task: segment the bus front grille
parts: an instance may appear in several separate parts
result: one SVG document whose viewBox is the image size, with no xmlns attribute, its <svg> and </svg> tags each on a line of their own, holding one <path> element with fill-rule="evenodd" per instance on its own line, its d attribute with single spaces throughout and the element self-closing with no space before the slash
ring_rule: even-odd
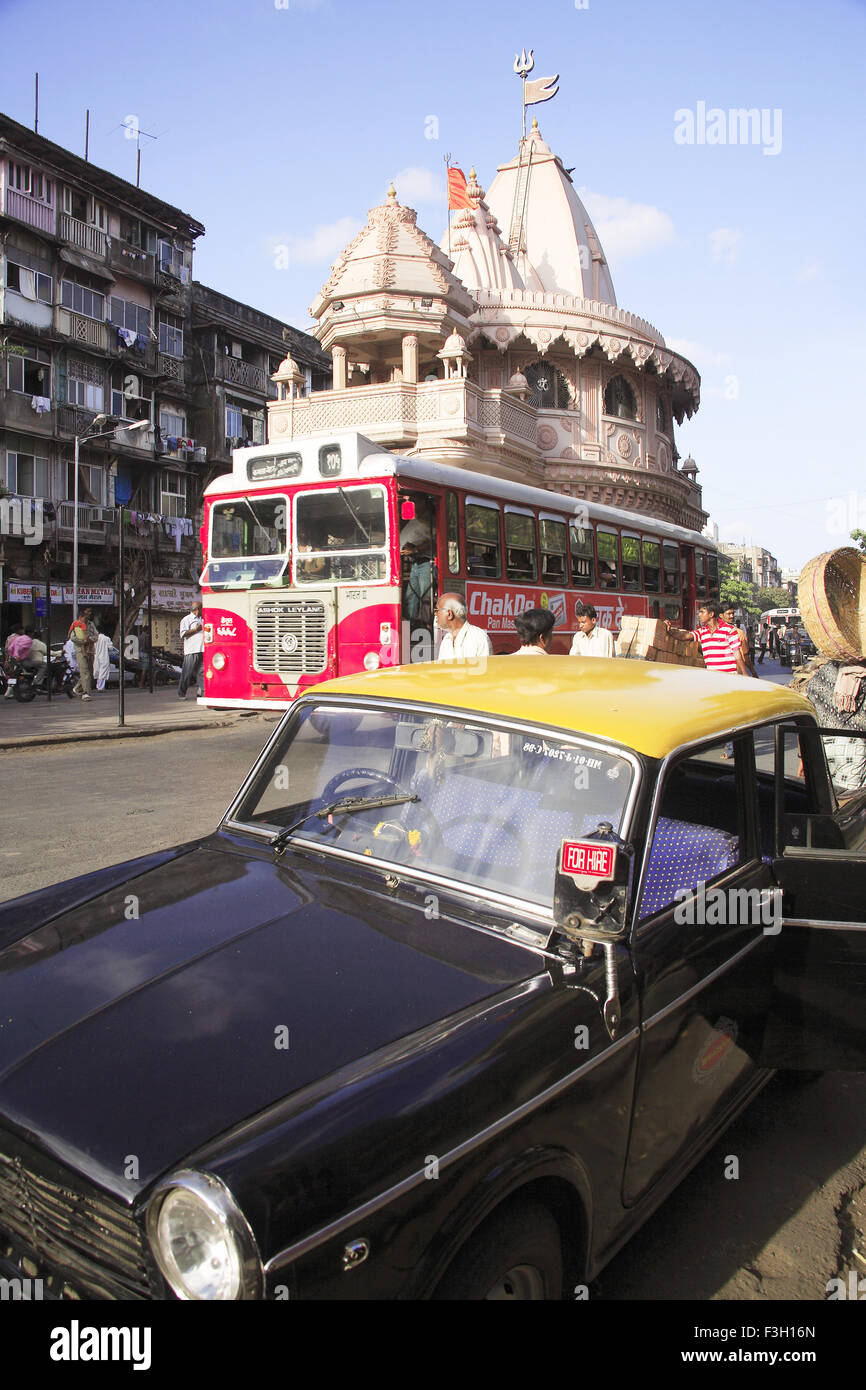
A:
<svg viewBox="0 0 866 1390">
<path fill-rule="evenodd" d="M 327 630 L 325 609 L 322 603 L 310 601 L 273 601 L 260 604 L 256 610 L 254 663 L 257 671 L 282 675 L 318 674 L 325 669 L 327 662 Z"/>
</svg>

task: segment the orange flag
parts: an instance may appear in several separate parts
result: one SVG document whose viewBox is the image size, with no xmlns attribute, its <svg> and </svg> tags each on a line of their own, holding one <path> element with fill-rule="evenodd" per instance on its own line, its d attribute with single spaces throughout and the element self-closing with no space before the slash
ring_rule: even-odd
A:
<svg viewBox="0 0 866 1390">
<path fill-rule="evenodd" d="M 455 165 L 447 168 L 448 204 L 449 211 L 464 208 L 473 208 L 473 204 L 467 193 L 467 180 L 461 169 Z"/>
</svg>

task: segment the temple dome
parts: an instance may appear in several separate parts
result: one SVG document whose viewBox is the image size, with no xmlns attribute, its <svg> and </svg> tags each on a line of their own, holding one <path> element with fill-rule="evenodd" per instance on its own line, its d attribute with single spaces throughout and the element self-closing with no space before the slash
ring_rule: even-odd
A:
<svg viewBox="0 0 866 1390">
<path fill-rule="evenodd" d="M 511 226 L 524 195 L 525 205 L 519 248 L 512 247 L 517 268 L 527 288 L 563 293 L 617 306 L 611 275 L 595 229 L 562 163 L 542 137 L 535 120 L 519 155 L 500 167 L 487 195 L 488 206 L 504 230 L 506 244 L 518 228 Z M 515 198 L 519 179 L 521 183 L 520 196 Z M 528 192 L 524 187 L 528 167 Z"/>
<path fill-rule="evenodd" d="M 522 289 L 526 287 L 523 279 L 516 268 L 512 254 L 502 239 L 498 223 L 485 200 L 484 189 L 478 184 L 474 168 L 472 169 L 466 191 L 473 204 L 473 208 L 463 208 L 456 212 L 451 224 L 450 233 L 443 236 L 441 244 L 450 247 L 449 253 L 453 260 L 455 273 L 470 292 L 479 289 Z"/>
</svg>

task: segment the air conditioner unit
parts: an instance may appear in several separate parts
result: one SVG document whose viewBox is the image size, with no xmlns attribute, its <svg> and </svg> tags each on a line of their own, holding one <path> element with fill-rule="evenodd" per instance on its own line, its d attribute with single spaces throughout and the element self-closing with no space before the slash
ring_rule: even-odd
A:
<svg viewBox="0 0 866 1390">
<path fill-rule="evenodd" d="M 208 456 L 206 447 L 198 446 L 192 452 L 193 461 L 197 463 L 206 463 Z"/>
<path fill-rule="evenodd" d="M 114 507 L 96 507 L 91 510 L 91 521 L 101 523 L 113 523 L 116 518 L 116 511 Z"/>
</svg>

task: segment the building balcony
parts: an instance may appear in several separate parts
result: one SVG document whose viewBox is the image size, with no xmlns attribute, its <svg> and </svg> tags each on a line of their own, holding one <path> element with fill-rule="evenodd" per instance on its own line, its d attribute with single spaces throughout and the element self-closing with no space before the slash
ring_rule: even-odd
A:
<svg viewBox="0 0 866 1390">
<path fill-rule="evenodd" d="M 58 305 L 55 310 L 55 328 L 58 333 L 77 342 L 104 352 L 107 350 L 108 342 L 107 326 L 104 322 L 88 318 Z"/>
<path fill-rule="evenodd" d="M 454 378 L 414 384 L 402 381 L 314 393 L 310 396 L 268 404 L 268 438 L 273 442 L 343 429 L 356 429 L 372 439 L 396 448 L 420 446 L 436 439 L 439 455 L 460 458 L 469 446 L 507 447 L 511 453 L 523 454 L 528 462 L 537 463 L 539 412 L 512 394 L 499 390 L 484 390 L 466 379 Z M 444 438 L 464 447 L 443 450 L 438 442 Z"/>
<path fill-rule="evenodd" d="M 146 345 L 143 351 L 133 345 L 128 345 L 119 335 L 116 325 L 109 324 L 107 329 L 108 337 L 108 349 L 113 355 L 123 359 L 132 371 L 139 370 L 147 372 L 155 372 L 157 368 L 157 346 L 154 340 L 148 335 Z"/>
<path fill-rule="evenodd" d="M 69 214 L 61 213 L 59 217 L 59 235 L 62 240 L 67 241 L 100 260 L 105 260 L 108 240 L 106 234 L 100 229 L 73 217 Z"/>
<path fill-rule="evenodd" d="M 5 295 L 5 303 L 2 321 L 6 324 L 17 324 L 38 330 L 50 330 L 53 326 L 54 316 L 51 304 L 38 300 L 32 300 L 16 291 L 7 288 Z"/>
<path fill-rule="evenodd" d="M 25 223 L 43 232 L 54 235 L 56 223 L 56 211 L 54 207 L 17 190 L 7 187 L 5 199 L 5 215 Z"/>
<path fill-rule="evenodd" d="M 78 502 L 78 537 L 89 540 L 104 540 L 116 526 L 116 508 L 98 506 L 88 503 Z M 62 537 L 71 536 L 75 530 L 76 504 L 72 501 L 56 502 L 58 532 Z"/>
<path fill-rule="evenodd" d="M 123 275 L 145 281 L 149 286 L 154 284 L 156 272 L 156 263 L 153 255 L 130 243 L 112 237 L 108 251 L 108 264 L 111 269 Z"/>
<path fill-rule="evenodd" d="M 160 352 L 158 356 L 158 371 L 159 375 L 182 385 L 185 381 L 185 366 L 184 359 Z"/>
<path fill-rule="evenodd" d="M 34 396 L 10 391 L 0 396 L 0 427 L 42 436 L 51 436 L 54 432 L 55 409 L 50 409 L 39 414 L 30 404 Z"/>
<path fill-rule="evenodd" d="M 57 433 L 73 436 L 77 435 L 82 438 L 92 431 L 96 413 L 80 407 L 67 404 L 60 404 L 55 408 Z M 102 439 L 86 440 L 89 446 L 94 447 L 104 445 L 106 441 Z"/>
<path fill-rule="evenodd" d="M 232 356 L 217 353 L 214 357 L 214 379 L 264 396 L 269 394 L 268 387 L 273 386 L 265 369 Z"/>
</svg>

